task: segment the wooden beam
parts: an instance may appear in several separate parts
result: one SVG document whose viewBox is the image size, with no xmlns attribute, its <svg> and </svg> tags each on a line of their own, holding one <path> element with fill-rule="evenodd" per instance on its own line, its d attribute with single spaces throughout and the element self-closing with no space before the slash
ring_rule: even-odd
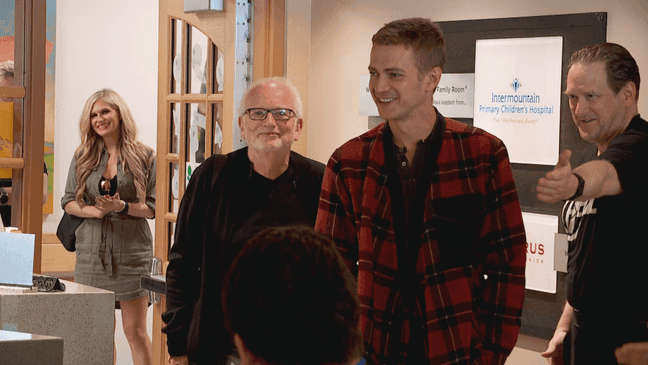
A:
<svg viewBox="0 0 648 365">
<path fill-rule="evenodd" d="M 264 0 L 254 2 L 254 21 L 253 26 L 254 32 L 253 53 L 252 57 L 253 61 L 253 81 L 268 77 L 285 75 L 285 0 Z"/>
<path fill-rule="evenodd" d="M 167 175 L 168 164 L 165 157 L 169 151 L 170 131 L 170 109 L 166 98 L 170 92 L 172 80 L 170 76 L 172 59 L 170 42 L 173 38 L 171 20 L 167 12 L 168 0 L 159 0 L 159 36 L 158 71 L 158 118 L 157 141 L 157 158 L 156 173 L 158 177 L 163 177 L 162 181 L 157 181 L 156 192 L 157 200 L 156 204 L 155 235 L 155 255 L 163 258 L 163 262 L 168 257 L 166 235 L 167 235 L 166 222 L 163 218 L 164 212 L 168 211 L 168 195 L 169 191 Z M 162 324 L 161 315 L 167 307 L 159 304 L 153 306 L 153 321 L 152 340 L 153 354 L 152 363 L 158 365 L 166 364 L 167 355 L 166 344 L 166 337 L 161 331 Z"/>
<path fill-rule="evenodd" d="M 23 171 L 23 177 L 21 193 L 22 205 L 27 211 L 22 213 L 21 228 L 23 232 L 35 235 L 35 247 L 33 272 L 41 273 L 42 210 L 43 178 L 44 136 L 46 63 L 46 23 L 45 0 L 25 0 L 26 37 L 27 45 L 25 49 L 25 69 L 27 70 L 25 82 L 26 95 L 24 101 L 24 140 L 29 142 L 23 148 L 25 163 Z"/>
<path fill-rule="evenodd" d="M 25 164 L 25 160 L 22 158 L 14 157 L 12 158 L 0 158 L 0 168 L 2 168 L 23 169 Z M 41 170 L 42 172 L 42 167 Z"/>
<path fill-rule="evenodd" d="M 0 88 L 0 93 L 3 97 L 20 98 L 24 98 L 26 94 L 25 87 L 21 86 L 3 86 L 1 87 Z"/>
</svg>

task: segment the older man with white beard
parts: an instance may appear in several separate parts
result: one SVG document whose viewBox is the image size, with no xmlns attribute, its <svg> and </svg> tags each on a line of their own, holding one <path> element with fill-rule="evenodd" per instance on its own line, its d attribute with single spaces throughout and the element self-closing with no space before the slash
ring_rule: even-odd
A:
<svg viewBox="0 0 648 365">
<path fill-rule="evenodd" d="M 255 82 L 244 94 L 238 113 L 242 137 L 247 141 L 248 147 L 223 155 L 211 156 L 196 169 L 181 202 L 176 225 L 175 242 L 169 254 L 169 264 L 166 275 L 167 311 L 162 315 L 171 364 L 225 364 L 228 355 L 236 354 L 231 337 L 225 328 L 220 295 L 223 280 L 233 260 L 247 240 L 265 228 L 304 224 L 312 227 L 315 221 L 324 169 L 324 165 L 291 151 L 292 144 L 299 139 L 303 126 L 301 98 L 295 88 L 285 78 L 270 78 Z"/>
</svg>

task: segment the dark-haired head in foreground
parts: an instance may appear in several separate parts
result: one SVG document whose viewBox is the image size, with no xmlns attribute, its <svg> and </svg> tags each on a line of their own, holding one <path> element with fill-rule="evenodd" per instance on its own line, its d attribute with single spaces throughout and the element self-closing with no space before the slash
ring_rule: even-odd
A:
<svg viewBox="0 0 648 365">
<path fill-rule="evenodd" d="M 244 247 L 234 262 L 225 281 L 222 298 L 226 325 L 232 334 L 243 364 L 255 363 L 281 365 L 314 364 L 331 365 L 354 364 L 359 360 L 363 350 L 362 338 L 359 329 L 359 302 L 357 297 L 355 280 L 330 240 L 306 227 L 268 228 L 250 240 Z"/>
</svg>

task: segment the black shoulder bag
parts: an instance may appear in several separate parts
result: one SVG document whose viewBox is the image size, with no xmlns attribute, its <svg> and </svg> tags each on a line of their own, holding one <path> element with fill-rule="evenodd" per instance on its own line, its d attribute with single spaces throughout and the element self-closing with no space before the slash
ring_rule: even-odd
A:
<svg viewBox="0 0 648 365">
<path fill-rule="evenodd" d="M 80 226 L 84 219 L 64 212 L 64 214 L 58 226 L 57 231 L 57 236 L 67 251 L 74 252 L 76 249 L 75 245 L 76 241 L 76 237 L 75 235 L 76 229 Z"/>
</svg>

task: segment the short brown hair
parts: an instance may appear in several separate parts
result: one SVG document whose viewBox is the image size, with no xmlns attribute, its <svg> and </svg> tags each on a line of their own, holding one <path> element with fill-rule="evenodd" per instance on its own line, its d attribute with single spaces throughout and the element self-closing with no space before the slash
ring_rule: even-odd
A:
<svg viewBox="0 0 648 365">
<path fill-rule="evenodd" d="M 620 45 L 613 43 L 601 43 L 585 47 L 574 52 L 571 57 L 569 65 L 569 69 L 576 64 L 589 64 L 599 62 L 604 62 L 607 73 L 608 84 L 616 95 L 628 82 L 632 81 L 636 87 L 636 100 L 639 96 L 640 76 L 638 66 L 635 60 L 626 48 Z"/>
<path fill-rule="evenodd" d="M 393 21 L 382 27 L 372 38 L 373 45 L 402 45 L 413 48 L 415 58 L 419 72 L 423 73 L 428 71 L 437 66 L 443 70 L 446 59 L 445 41 L 441 30 L 439 26 L 430 20 L 425 18 L 411 18 Z"/>
</svg>

